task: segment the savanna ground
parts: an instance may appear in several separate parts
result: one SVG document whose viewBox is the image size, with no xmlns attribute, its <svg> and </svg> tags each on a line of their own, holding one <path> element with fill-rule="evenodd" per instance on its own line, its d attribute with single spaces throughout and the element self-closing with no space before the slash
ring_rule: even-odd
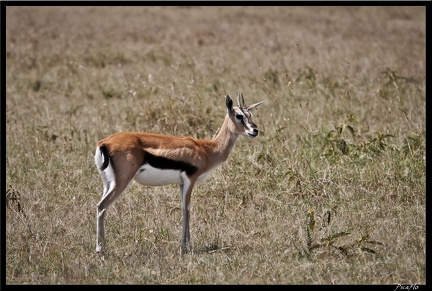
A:
<svg viewBox="0 0 432 291">
<path fill-rule="evenodd" d="M 6 284 L 404 284 L 426 284 L 425 70 L 425 7 L 282 7 L 6 7 L 6 206 Z M 209 139 L 216 133 L 225 115 L 225 94 L 235 97 L 242 91 L 248 104 L 265 101 L 253 114 L 261 133 L 255 140 L 240 137 L 228 161 L 194 189 L 192 196 L 191 235 L 195 252 L 180 256 L 181 219 L 180 199 L 177 185 L 153 188 L 132 184 L 108 211 L 106 222 L 107 250 L 103 256 L 95 253 L 96 227 L 96 205 L 101 197 L 102 183 L 94 165 L 95 142 L 118 131 L 138 131 L 188 136 Z"/>
</svg>

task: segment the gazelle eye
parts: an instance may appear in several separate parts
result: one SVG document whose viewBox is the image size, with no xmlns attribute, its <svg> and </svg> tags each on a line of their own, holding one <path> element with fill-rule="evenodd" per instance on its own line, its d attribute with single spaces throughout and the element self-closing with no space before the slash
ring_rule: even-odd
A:
<svg viewBox="0 0 432 291">
<path fill-rule="evenodd" d="M 237 115 L 235 116 L 238 121 L 239 119 L 239 121 L 243 119 L 243 115 L 239 114 L 235 114 Z"/>
</svg>

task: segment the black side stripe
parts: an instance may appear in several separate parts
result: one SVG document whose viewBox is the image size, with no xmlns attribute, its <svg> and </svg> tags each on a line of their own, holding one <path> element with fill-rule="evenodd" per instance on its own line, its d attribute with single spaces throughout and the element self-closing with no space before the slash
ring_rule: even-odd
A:
<svg viewBox="0 0 432 291">
<path fill-rule="evenodd" d="M 104 143 L 100 148 L 100 150 L 103 156 L 104 160 L 103 164 L 101 165 L 100 170 L 104 170 L 108 167 L 110 158 L 107 147 L 106 147 Z"/>
<path fill-rule="evenodd" d="M 176 170 L 185 171 L 188 176 L 192 175 L 198 170 L 197 167 L 185 162 L 179 161 L 174 160 L 159 156 L 156 156 L 148 152 L 145 152 L 145 159 L 143 164 L 147 163 L 153 167 L 155 168 L 162 169 Z"/>
</svg>

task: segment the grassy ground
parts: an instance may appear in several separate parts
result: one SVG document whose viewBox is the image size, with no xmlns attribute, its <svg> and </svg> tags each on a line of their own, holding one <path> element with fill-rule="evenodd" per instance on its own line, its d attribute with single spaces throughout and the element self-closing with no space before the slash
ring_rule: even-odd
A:
<svg viewBox="0 0 432 291">
<path fill-rule="evenodd" d="M 6 34 L 6 284 L 422 284 L 426 282 L 425 149 L 425 7 L 6 7 Z M 133 183 L 108 211 L 106 226 L 108 248 L 104 257 L 95 253 L 96 229 L 96 207 L 102 191 L 102 183 L 94 165 L 95 141 L 119 131 L 138 131 L 211 138 L 222 123 L 225 112 L 224 95 L 236 96 L 241 90 L 247 103 L 265 101 L 253 115 L 262 135 L 253 140 L 240 137 L 227 163 L 196 187 L 192 196 L 191 235 L 195 251 L 182 257 L 179 253 L 181 230 L 181 210 L 177 186 L 150 188 Z"/>
</svg>

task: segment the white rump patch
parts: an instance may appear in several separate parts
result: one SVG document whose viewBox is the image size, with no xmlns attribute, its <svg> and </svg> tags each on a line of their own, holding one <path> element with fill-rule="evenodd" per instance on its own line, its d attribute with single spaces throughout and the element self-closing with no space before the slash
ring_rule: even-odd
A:
<svg viewBox="0 0 432 291">
<path fill-rule="evenodd" d="M 103 195 L 102 199 L 104 198 L 106 194 L 111 192 L 114 187 L 116 186 L 115 179 L 115 175 L 112 166 L 111 162 L 110 162 L 105 170 L 100 170 L 100 168 L 104 161 L 104 157 L 101 152 L 99 147 L 97 147 L 95 155 L 95 163 L 98 170 L 101 175 L 103 182 Z"/>
</svg>

